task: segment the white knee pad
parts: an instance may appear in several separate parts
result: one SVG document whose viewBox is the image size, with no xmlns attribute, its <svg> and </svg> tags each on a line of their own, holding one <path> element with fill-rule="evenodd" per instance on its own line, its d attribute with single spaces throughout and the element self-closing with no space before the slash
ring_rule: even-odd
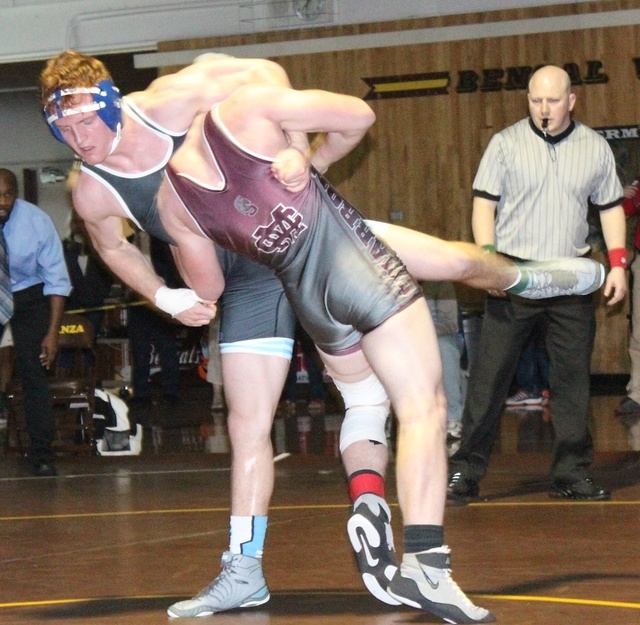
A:
<svg viewBox="0 0 640 625">
<path fill-rule="evenodd" d="M 353 407 L 346 410 L 340 433 L 340 440 L 339 445 L 341 453 L 352 444 L 362 440 L 373 441 L 387 446 L 386 427 L 386 423 L 389 412 L 388 406 L 382 405 L 375 406 L 363 406 Z"/>
<path fill-rule="evenodd" d="M 389 401 L 385 390 L 375 375 L 371 374 L 367 379 L 354 383 L 347 383 L 333 380 L 342 395 L 346 410 L 340 433 L 340 451 L 342 452 L 350 445 L 361 440 L 370 440 L 387 445 L 386 428 L 386 423 L 389 412 Z"/>
</svg>

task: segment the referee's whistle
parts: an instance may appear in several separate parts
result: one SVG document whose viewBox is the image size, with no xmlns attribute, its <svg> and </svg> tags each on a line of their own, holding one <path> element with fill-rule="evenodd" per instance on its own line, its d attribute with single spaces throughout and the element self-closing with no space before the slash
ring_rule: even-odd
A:
<svg viewBox="0 0 640 625">
<path fill-rule="evenodd" d="M 542 130 L 546 130 L 548 127 L 549 118 L 543 118 L 542 121 Z"/>
</svg>

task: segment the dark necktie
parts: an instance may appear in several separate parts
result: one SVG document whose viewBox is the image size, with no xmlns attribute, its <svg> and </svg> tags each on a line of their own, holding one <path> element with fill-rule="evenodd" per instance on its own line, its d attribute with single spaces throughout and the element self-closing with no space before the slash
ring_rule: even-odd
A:
<svg viewBox="0 0 640 625">
<path fill-rule="evenodd" d="M 0 325 L 4 326 L 13 315 L 13 299 L 9 274 L 9 261 L 6 247 L 6 243 L 3 230 L 4 224 L 0 224 Z"/>
</svg>

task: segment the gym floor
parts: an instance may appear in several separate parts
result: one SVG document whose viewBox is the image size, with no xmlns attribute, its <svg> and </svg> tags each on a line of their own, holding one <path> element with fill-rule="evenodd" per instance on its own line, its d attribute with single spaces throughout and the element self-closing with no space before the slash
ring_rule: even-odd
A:
<svg viewBox="0 0 640 625">
<path fill-rule="evenodd" d="M 171 415 L 164 414 L 146 436 L 140 456 L 104 457 L 65 454 L 58 459 L 59 477 L 32 478 L 22 458 L 12 453 L 0 457 L 0 622 L 4 625 L 50 624 L 141 625 L 167 623 L 166 608 L 175 601 L 192 596 L 217 575 L 220 555 L 228 546 L 230 455 L 225 453 L 224 424 L 213 424 L 201 389 Z M 626 430 L 613 415 L 619 396 L 592 396 L 591 415 L 597 452 L 593 478 L 615 491 L 611 501 L 599 503 L 561 502 L 547 498 L 550 428 L 543 410 L 512 411 L 504 414 L 499 441 L 478 502 L 446 508 L 445 540 L 452 549 L 453 577 L 475 602 L 493 611 L 499 623 L 523 625 L 598 625 L 609 622 L 624 625 L 640 623 L 640 453 L 630 451 Z M 276 459 L 276 485 L 270 512 L 264 567 L 272 598 L 266 605 L 197 619 L 222 625 L 382 625 L 441 622 L 427 613 L 384 605 L 368 595 L 359 577 L 345 529 L 349 508 L 341 462 L 334 455 L 334 440 L 323 431 L 322 417 L 315 417 L 307 453 L 300 453 L 294 419 L 287 421 L 286 451 Z M 391 506 L 397 547 L 401 547 L 401 518 L 396 504 Z M 398 502 L 392 475 L 387 490 L 389 503 Z"/>
</svg>

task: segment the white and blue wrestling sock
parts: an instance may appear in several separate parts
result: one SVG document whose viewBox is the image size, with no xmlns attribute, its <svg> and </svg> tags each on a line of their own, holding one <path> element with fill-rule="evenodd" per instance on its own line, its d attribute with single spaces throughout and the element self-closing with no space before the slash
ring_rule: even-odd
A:
<svg viewBox="0 0 640 625">
<path fill-rule="evenodd" d="M 229 551 L 234 554 L 240 554 L 256 558 L 262 558 L 267 526 L 267 516 L 232 516 L 230 518 L 230 540 Z"/>
</svg>

